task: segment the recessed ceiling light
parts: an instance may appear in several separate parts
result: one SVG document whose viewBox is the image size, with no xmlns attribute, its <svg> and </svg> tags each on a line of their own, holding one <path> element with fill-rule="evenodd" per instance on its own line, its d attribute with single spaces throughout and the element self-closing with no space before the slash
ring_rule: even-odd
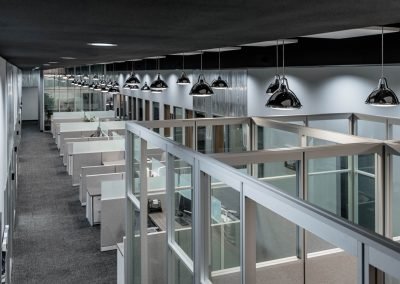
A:
<svg viewBox="0 0 400 284">
<path fill-rule="evenodd" d="M 77 58 L 73 57 L 60 57 L 61 59 L 66 60 L 73 60 Z"/>
<path fill-rule="evenodd" d="M 51 64 L 58 64 L 60 62 L 54 61 L 51 61 L 47 63 Z"/>
<path fill-rule="evenodd" d="M 200 55 L 201 53 L 201 51 L 191 51 L 193 52 L 189 52 L 179 53 L 171 54 L 169 55 L 178 56 L 185 56 L 196 55 Z"/>
<path fill-rule="evenodd" d="M 153 56 L 149 57 L 144 58 L 146 59 L 162 59 L 166 57 L 167 56 Z"/>
<path fill-rule="evenodd" d="M 46 63 L 41 65 L 45 66 L 50 66 L 50 64 Z"/>
<path fill-rule="evenodd" d="M 219 48 L 215 48 L 211 49 L 203 50 L 203 52 L 221 52 L 230 51 L 239 50 L 242 48 L 240 47 L 223 47 Z"/>
<path fill-rule="evenodd" d="M 134 62 L 138 61 L 142 61 L 142 59 L 130 59 L 126 61 L 136 61 Z"/>
<path fill-rule="evenodd" d="M 246 44 L 241 45 L 241 46 L 254 47 L 264 47 L 271 46 L 282 45 L 283 41 L 281 38 L 280 40 L 268 41 L 259 42 Z M 285 46 L 287 44 L 294 44 L 298 42 L 298 40 L 296 39 L 285 39 L 284 42 Z"/>
<path fill-rule="evenodd" d="M 356 29 L 351 29 L 339 31 L 310 35 L 302 36 L 304 37 L 315 38 L 336 39 L 343 39 L 348 38 L 359 37 L 375 35 L 381 34 L 381 27 L 377 27 L 373 26 L 373 27 L 360 28 Z M 389 27 L 385 27 L 384 29 L 384 33 L 390 33 L 399 32 L 400 30 L 399 28 Z"/>
<path fill-rule="evenodd" d="M 87 43 L 87 45 L 99 47 L 113 47 L 117 46 L 117 44 L 109 43 L 98 43 L 94 42 L 96 43 Z"/>
</svg>

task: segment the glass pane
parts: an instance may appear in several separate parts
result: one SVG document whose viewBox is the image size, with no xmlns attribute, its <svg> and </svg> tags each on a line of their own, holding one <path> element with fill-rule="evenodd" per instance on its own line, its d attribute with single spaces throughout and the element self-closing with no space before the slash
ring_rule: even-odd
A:
<svg viewBox="0 0 400 284">
<path fill-rule="evenodd" d="M 400 168 L 400 156 L 394 155 L 392 155 L 392 182 L 391 187 L 392 191 L 391 206 L 391 216 L 392 222 L 391 226 L 392 232 L 392 237 L 397 237 L 396 240 L 399 241 L 400 239 L 400 205 L 399 207 L 400 201 L 400 176 L 399 172 Z"/>
<path fill-rule="evenodd" d="M 141 282 L 141 249 L 140 226 L 140 210 L 133 205 L 133 203 L 129 203 L 130 205 L 131 210 L 132 214 L 132 225 L 131 223 L 132 229 L 133 237 L 131 241 L 132 245 L 133 253 L 129 254 L 132 256 L 130 259 L 132 262 L 132 272 L 131 274 L 133 278 L 133 283 L 136 284 L 140 284 Z"/>
<path fill-rule="evenodd" d="M 227 185 L 217 180 L 212 178 L 211 183 L 211 203 L 210 208 L 211 236 L 210 244 L 211 260 L 211 279 L 219 282 L 224 283 L 222 279 L 229 279 L 230 283 L 240 283 L 240 279 L 235 280 L 230 277 L 230 273 L 226 270 L 229 269 L 236 268 L 234 270 L 230 270 L 232 273 L 240 271 L 240 193 Z M 222 274 L 221 271 L 227 272 Z"/>
<path fill-rule="evenodd" d="M 383 140 L 387 139 L 386 138 L 386 130 L 385 123 L 376 122 L 363 120 L 358 120 L 357 123 L 357 135 L 360 136 L 369 138 L 373 138 Z"/>
<path fill-rule="evenodd" d="M 133 149 L 132 156 L 133 154 L 132 161 L 133 164 L 132 169 L 132 176 L 133 180 L 132 187 L 132 192 L 139 200 L 140 196 L 140 184 L 141 154 L 141 139 L 138 135 L 132 134 L 132 144 L 133 142 L 132 149 Z"/>
<path fill-rule="evenodd" d="M 344 218 L 348 218 L 349 214 L 349 196 L 351 193 L 351 185 L 349 185 L 349 174 L 352 174 L 348 168 L 348 157 L 330 157 L 328 158 L 312 159 L 308 160 L 308 177 L 307 200 L 312 203 L 320 207 Z"/>
<path fill-rule="evenodd" d="M 318 146 L 329 145 L 333 145 L 337 144 L 337 143 L 326 140 L 321 139 L 312 137 L 307 137 L 307 146 Z"/>
<path fill-rule="evenodd" d="M 175 233 L 175 241 L 186 254 L 191 258 L 193 254 L 192 247 L 192 209 L 193 191 L 192 170 L 192 166 L 186 162 L 175 157 L 173 157 L 174 161 L 174 205 L 173 212 L 175 212 L 175 221 L 173 225 Z"/>
<path fill-rule="evenodd" d="M 262 181 L 270 184 L 293 196 L 297 197 L 298 195 L 297 176 L 296 178 L 297 167 L 298 161 L 290 160 L 291 161 L 263 163 L 258 164 L 258 179 Z"/>
<path fill-rule="evenodd" d="M 349 132 L 349 120 L 347 119 L 334 119 L 330 120 L 309 120 L 308 125 L 309 127 L 338 132 L 341 133 L 348 134 Z"/>
<path fill-rule="evenodd" d="M 257 264 L 256 269 L 256 283 L 288 284 L 297 283 L 303 283 L 304 276 L 303 261 L 297 257 L 298 247 L 298 230 L 295 224 L 269 210 L 258 204 L 256 206 L 256 260 Z"/>
<path fill-rule="evenodd" d="M 186 266 L 175 254 L 171 252 L 173 256 L 173 264 L 175 268 L 174 271 L 174 283 L 179 284 L 188 284 L 193 283 L 193 276 L 191 272 Z"/>
<path fill-rule="evenodd" d="M 357 258 L 347 253 L 307 231 L 306 232 L 305 236 L 306 238 L 306 248 L 305 277 L 305 283 L 315 283 L 334 284 L 338 283 L 349 284 L 357 283 Z"/>
<path fill-rule="evenodd" d="M 257 127 L 258 133 L 258 150 L 266 149 L 283 148 L 288 148 L 300 146 L 300 139 L 297 134 L 277 129 L 269 128 L 259 126 Z"/>
</svg>

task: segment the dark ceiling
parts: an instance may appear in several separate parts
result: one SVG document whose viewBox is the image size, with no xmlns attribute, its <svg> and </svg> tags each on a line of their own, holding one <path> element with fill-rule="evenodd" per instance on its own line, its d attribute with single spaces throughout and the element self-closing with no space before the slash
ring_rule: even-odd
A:
<svg viewBox="0 0 400 284">
<path fill-rule="evenodd" d="M 218 1 L 151 0 L 143 1 L 75 0 L 65 1 L 43 0 L 0 0 L 0 55 L 19 67 L 26 69 L 52 61 L 61 62 L 45 69 L 61 66 L 72 66 L 124 60 L 196 50 L 285 38 L 291 38 L 303 35 L 360 27 L 400 23 L 400 0 L 372 0 L 358 1 L 338 0 L 334 1 L 310 0 L 305 1 L 293 0 L 269 1 L 240 0 Z M 110 42 L 118 44 L 118 47 L 104 48 L 87 46 L 87 42 Z M 75 60 L 64 60 L 59 57 L 75 57 Z"/>
</svg>

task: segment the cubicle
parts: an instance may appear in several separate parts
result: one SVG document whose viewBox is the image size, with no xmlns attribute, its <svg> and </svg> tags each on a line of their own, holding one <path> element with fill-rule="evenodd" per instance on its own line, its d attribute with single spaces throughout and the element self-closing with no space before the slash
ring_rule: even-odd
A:
<svg viewBox="0 0 400 284">
<path fill-rule="evenodd" d="M 71 143 L 72 145 L 68 153 L 67 170 L 68 174 L 72 176 L 72 185 L 75 186 L 79 185 L 80 179 L 81 168 L 87 166 L 113 165 L 117 164 L 120 165 L 125 165 L 125 139 L 119 139 L 117 140 L 95 141 Z"/>
<path fill-rule="evenodd" d="M 92 121 L 90 120 L 104 121 L 113 120 L 115 119 L 115 115 L 114 111 L 94 111 L 86 112 L 80 111 L 82 112 L 57 112 L 53 113 L 51 120 L 51 132 L 54 139 L 59 131 L 59 123 L 77 122 Z"/>
<path fill-rule="evenodd" d="M 382 118 L 350 113 L 306 116 L 255 117 L 140 122 L 127 124 L 127 238 L 124 251 L 126 276 L 129 283 L 165 283 L 165 278 L 174 283 L 197 283 L 210 281 L 215 283 L 366 283 L 380 277 L 397 284 L 400 277 L 400 245 L 396 243 L 400 238 L 400 213 L 396 205 L 400 199 L 400 183 L 395 173 L 400 165 L 400 145 L 397 134 L 400 121 L 396 118 Z M 163 137 L 153 131 L 168 128 L 164 133 L 179 129 L 182 137 Z M 148 202 L 156 198 L 161 204 L 162 212 L 152 212 Z"/>
<path fill-rule="evenodd" d="M 102 135 L 110 136 L 112 132 L 116 132 L 120 134 L 124 134 L 126 121 L 109 121 L 107 122 L 86 122 L 64 123 L 60 124 L 59 132 L 57 134 L 56 142 L 58 149 L 61 149 L 65 143 L 65 138 L 74 138 L 96 136 L 104 136 Z M 100 130 L 103 133 L 99 133 Z"/>
</svg>

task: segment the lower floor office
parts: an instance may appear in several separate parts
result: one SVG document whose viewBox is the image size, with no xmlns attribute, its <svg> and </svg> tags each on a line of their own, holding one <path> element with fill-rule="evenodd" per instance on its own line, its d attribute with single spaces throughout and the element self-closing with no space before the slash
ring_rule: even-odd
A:
<svg viewBox="0 0 400 284">
<path fill-rule="evenodd" d="M 78 188 L 71 186 L 70 178 L 66 171 L 50 133 L 40 132 L 37 121 L 23 121 L 22 126 L 22 138 L 19 155 L 19 180 L 16 207 L 16 221 L 14 237 L 13 270 L 13 283 L 116 283 L 116 265 L 117 259 L 115 251 L 100 252 L 100 227 L 90 227 L 85 217 L 85 209 L 80 204 L 78 197 Z"/>
</svg>

